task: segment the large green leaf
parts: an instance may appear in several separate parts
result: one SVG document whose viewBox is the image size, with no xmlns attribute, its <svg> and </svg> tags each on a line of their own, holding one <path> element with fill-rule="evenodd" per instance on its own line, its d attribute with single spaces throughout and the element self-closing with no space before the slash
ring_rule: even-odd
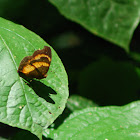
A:
<svg viewBox="0 0 140 140">
<path fill-rule="evenodd" d="M 23 78 L 19 77 L 17 71 L 19 64 L 23 57 L 30 55 L 32 55 L 34 51 L 39 49 L 43 49 L 45 45 L 50 46 L 38 36 L 32 32 L 28 30 L 22 26 L 18 25 L 4 19 L 0 18 L 0 121 L 9 125 L 31 131 L 32 133 L 36 135 L 42 140 L 42 131 L 48 127 L 62 112 L 65 106 L 68 96 L 68 84 L 67 75 L 61 61 L 54 50 L 51 47 L 52 53 L 52 60 L 50 68 L 48 72 L 47 78 L 40 80 L 34 80 L 28 85 Z"/>
<path fill-rule="evenodd" d="M 128 51 L 129 50 L 128 46 L 133 33 L 139 22 L 140 12 L 140 1 L 138 0 L 48 0 L 57 7 L 61 13 L 69 19 L 70 19 L 80 24 L 91 32 L 112 42 L 119 45 Z"/>
<path fill-rule="evenodd" d="M 138 99 L 138 94 L 140 87 L 139 82 L 140 84 L 140 78 L 136 70 L 136 68 L 132 63 L 125 61 L 116 61 L 109 58 L 103 57 L 97 61 L 95 61 L 90 64 L 81 71 L 79 78 L 78 86 L 79 92 L 82 96 L 86 97 L 92 100 L 100 105 L 123 105 L 128 104 L 128 103 Z"/>
<path fill-rule="evenodd" d="M 140 108 L 140 101 L 138 101 L 122 107 L 102 107 L 88 108 L 78 111 L 76 111 L 72 114 L 70 116 L 58 129 L 50 129 L 46 131 L 46 135 L 48 134 L 49 137 L 53 139 L 62 140 L 66 140 L 64 139 L 71 140 L 86 140 L 84 139 L 93 140 L 139 140 L 140 138 Z"/>
</svg>

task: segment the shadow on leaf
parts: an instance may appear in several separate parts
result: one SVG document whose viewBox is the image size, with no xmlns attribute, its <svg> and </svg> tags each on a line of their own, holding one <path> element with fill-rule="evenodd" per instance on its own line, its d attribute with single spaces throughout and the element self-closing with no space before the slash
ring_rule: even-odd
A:
<svg viewBox="0 0 140 140">
<path fill-rule="evenodd" d="M 57 94 L 53 89 L 47 86 L 43 83 L 38 80 L 33 79 L 29 78 L 28 78 L 22 74 L 18 74 L 21 75 L 19 76 L 23 78 L 25 83 L 34 90 L 35 93 L 40 97 L 44 99 L 48 102 L 54 104 L 56 103 L 49 97 L 51 93 L 52 94 Z"/>
</svg>

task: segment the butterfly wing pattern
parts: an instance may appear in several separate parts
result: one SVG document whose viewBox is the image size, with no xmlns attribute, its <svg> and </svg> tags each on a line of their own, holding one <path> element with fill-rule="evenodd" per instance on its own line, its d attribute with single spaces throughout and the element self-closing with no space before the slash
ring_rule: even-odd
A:
<svg viewBox="0 0 140 140">
<path fill-rule="evenodd" d="M 44 49 L 35 51 L 32 56 L 28 56 L 23 58 L 23 59 L 20 63 L 18 70 L 18 73 L 21 74 L 21 73 L 25 75 L 27 77 L 31 78 L 42 79 L 47 77 L 47 75 L 46 75 L 49 69 L 52 57 L 51 50 L 51 48 L 47 46 L 44 46 Z"/>
</svg>

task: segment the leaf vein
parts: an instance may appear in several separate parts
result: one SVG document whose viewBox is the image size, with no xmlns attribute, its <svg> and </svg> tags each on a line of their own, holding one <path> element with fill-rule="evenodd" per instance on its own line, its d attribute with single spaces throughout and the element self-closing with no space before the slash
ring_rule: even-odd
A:
<svg viewBox="0 0 140 140">
<path fill-rule="evenodd" d="M 23 92 L 25 96 L 26 101 L 29 111 L 29 112 L 31 115 L 32 120 L 34 123 L 33 118 L 29 105 L 27 97 L 25 93 L 25 88 L 24 87 L 23 82 L 20 77 L 19 78 L 21 82 L 20 82 L 23 90 L 24 92 Z M 9 52 L 9 53 L 16 68 L 17 70 L 18 68 L 15 61 L 11 51 L 7 45 L 5 41 L 1 35 L 0 36 L 4 44 Z M 20 122 L 20 121 L 19 120 L 19 122 Z"/>
</svg>

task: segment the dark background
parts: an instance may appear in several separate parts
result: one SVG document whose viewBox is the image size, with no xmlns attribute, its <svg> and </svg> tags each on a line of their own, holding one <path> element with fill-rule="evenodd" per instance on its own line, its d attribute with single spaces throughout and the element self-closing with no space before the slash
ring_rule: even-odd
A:
<svg viewBox="0 0 140 140">
<path fill-rule="evenodd" d="M 140 26 L 138 26 L 134 33 L 132 40 L 130 44 L 130 49 L 131 51 L 129 55 L 122 49 L 120 47 L 92 34 L 78 24 L 71 21 L 62 16 L 57 9 L 46 0 L 36 0 L 32 1 L 26 0 L 14 0 L 10 1 L 6 0 L 4 1 L 0 1 L 0 16 L 16 23 L 24 26 L 37 34 L 45 40 L 49 44 L 53 47 L 59 56 L 63 63 L 67 72 L 69 79 L 69 87 L 70 95 L 76 94 L 87 98 L 91 100 L 100 106 L 113 105 L 124 105 L 140 98 L 140 82 L 139 73 L 137 72 L 140 65 L 139 61 L 135 60 L 130 54 L 134 52 L 140 53 L 140 44 L 139 40 L 140 32 Z M 0 126 L 0 131 L 1 135 L 8 137 L 12 135 L 18 129 L 2 124 Z"/>
</svg>

